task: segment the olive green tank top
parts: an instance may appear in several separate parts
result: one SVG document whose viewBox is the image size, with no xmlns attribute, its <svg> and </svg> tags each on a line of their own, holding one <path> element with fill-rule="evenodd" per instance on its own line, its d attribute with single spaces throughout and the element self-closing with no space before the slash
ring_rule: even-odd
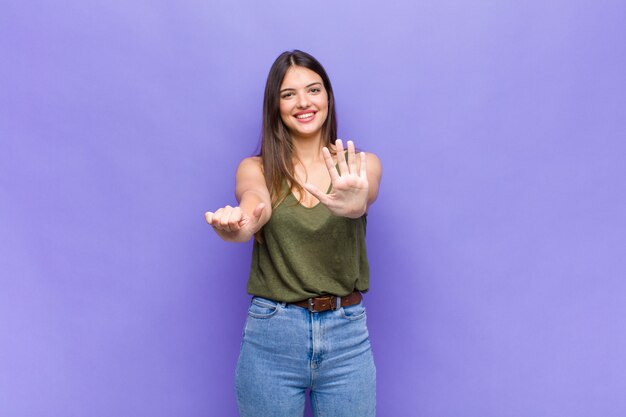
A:
<svg viewBox="0 0 626 417">
<path fill-rule="evenodd" d="M 344 296 L 356 290 L 365 292 L 369 287 L 369 268 L 367 257 L 365 240 L 366 226 L 366 214 L 359 218 L 353 219 L 334 215 L 321 202 L 310 209 L 300 204 L 291 191 L 283 202 L 274 209 L 270 219 L 261 230 L 262 242 L 255 240 L 253 248 L 252 264 L 247 286 L 247 290 L 250 294 L 284 302 L 294 302 L 325 294 Z"/>
</svg>

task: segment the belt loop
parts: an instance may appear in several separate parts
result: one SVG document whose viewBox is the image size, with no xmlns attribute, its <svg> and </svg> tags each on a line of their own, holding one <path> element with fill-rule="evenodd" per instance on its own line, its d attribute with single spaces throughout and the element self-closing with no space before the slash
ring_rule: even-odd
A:
<svg viewBox="0 0 626 417">
<path fill-rule="evenodd" d="M 341 307 L 341 298 L 340 296 L 336 296 L 336 303 L 335 310 L 339 310 Z"/>
</svg>

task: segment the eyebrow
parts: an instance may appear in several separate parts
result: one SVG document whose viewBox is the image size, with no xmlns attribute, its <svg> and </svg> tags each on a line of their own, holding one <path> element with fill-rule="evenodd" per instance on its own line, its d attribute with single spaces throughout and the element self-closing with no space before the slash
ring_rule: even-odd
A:
<svg viewBox="0 0 626 417">
<path fill-rule="evenodd" d="M 306 86 L 305 88 L 308 88 L 317 84 L 323 84 L 320 82 L 315 82 Z M 295 90 L 295 88 L 286 88 L 282 90 L 280 90 L 280 94 L 281 93 L 285 91 L 291 90 Z"/>
</svg>

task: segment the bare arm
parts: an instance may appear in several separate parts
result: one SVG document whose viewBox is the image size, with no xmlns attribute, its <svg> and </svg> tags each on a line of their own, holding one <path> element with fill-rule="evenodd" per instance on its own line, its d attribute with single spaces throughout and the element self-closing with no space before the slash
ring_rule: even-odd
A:
<svg viewBox="0 0 626 417">
<path fill-rule="evenodd" d="M 257 157 L 243 159 L 238 168 L 236 176 L 236 187 L 235 194 L 240 206 L 232 207 L 228 205 L 213 212 L 205 212 L 206 222 L 211 225 L 217 234 L 225 241 L 240 242 L 248 241 L 271 217 L 271 202 L 261 167 L 261 160 Z"/>
</svg>

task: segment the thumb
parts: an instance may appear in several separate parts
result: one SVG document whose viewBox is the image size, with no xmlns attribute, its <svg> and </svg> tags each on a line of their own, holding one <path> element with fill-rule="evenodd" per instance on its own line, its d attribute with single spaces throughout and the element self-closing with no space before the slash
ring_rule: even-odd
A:
<svg viewBox="0 0 626 417">
<path fill-rule="evenodd" d="M 251 219 L 254 223 L 258 223 L 263 212 L 265 207 L 265 204 L 263 203 L 259 203 L 255 209 L 253 211 L 252 215 L 252 219 Z"/>
<path fill-rule="evenodd" d="M 324 204 L 327 204 L 328 200 L 327 194 L 326 194 L 322 192 L 314 185 L 309 183 L 306 183 L 303 185 L 306 190 L 314 196 L 321 202 Z"/>
</svg>

